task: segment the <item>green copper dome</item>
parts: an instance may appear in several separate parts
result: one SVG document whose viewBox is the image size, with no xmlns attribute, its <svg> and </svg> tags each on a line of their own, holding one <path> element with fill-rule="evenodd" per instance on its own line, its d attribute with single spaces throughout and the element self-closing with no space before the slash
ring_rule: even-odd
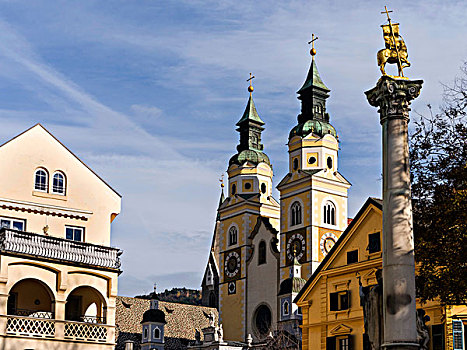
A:
<svg viewBox="0 0 467 350">
<path fill-rule="evenodd" d="M 291 131 L 289 135 L 289 139 L 295 136 L 299 136 L 304 137 L 312 132 L 316 135 L 322 137 L 327 134 L 330 134 L 337 138 L 337 133 L 334 127 L 329 123 L 322 120 L 311 119 L 313 120 L 308 120 L 304 123 L 300 123 L 294 127 Z"/>
<path fill-rule="evenodd" d="M 271 166 L 271 164 L 268 156 L 264 153 L 263 152 L 251 149 L 247 149 L 240 152 L 231 157 L 229 161 L 229 166 L 233 164 L 242 165 L 247 161 L 248 161 L 256 165 L 262 162 L 263 162 Z"/>
</svg>

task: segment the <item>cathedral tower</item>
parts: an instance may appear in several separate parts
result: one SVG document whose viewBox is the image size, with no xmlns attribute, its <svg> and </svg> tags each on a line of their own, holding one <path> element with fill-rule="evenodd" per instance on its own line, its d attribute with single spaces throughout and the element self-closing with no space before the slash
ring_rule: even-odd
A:
<svg viewBox="0 0 467 350">
<path fill-rule="evenodd" d="M 240 140 L 236 154 L 229 160 L 227 197 L 219 207 L 219 224 L 217 232 L 219 243 L 218 261 L 219 265 L 219 310 L 220 322 L 224 324 L 225 339 L 244 341 L 249 333 L 255 338 L 260 339 L 271 331 L 277 317 L 277 279 L 279 264 L 279 253 L 277 248 L 280 213 L 279 203 L 272 197 L 272 166 L 268 157 L 263 151 L 261 136 L 264 124 L 257 112 L 252 96 L 253 88 L 250 77 L 249 98 L 245 111 L 237 124 Z"/>
<path fill-rule="evenodd" d="M 315 59 L 316 51 L 313 46 L 311 51 L 312 59 L 309 71 L 304 83 L 298 92 L 298 98 L 301 102 L 301 112 L 298 116 L 297 125 L 290 131 L 288 143 L 289 157 L 289 172 L 282 180 L 277 187 L 280 192 L 281 211 L 280 260 L 280 282 L 290 277 L 290 267 L 294 262 L 294 251 L 296 251 L 296 258 L 302 266 L 302 277 L 308 279 L 330 249 L 347 225 L 347 192 L 350 184 L 338 171 L 338 154 L 339 144 L 336 130 L 330 123 L 330 117 L 326 110 L 326 101 L 329 96 L 330 91 L 320 77 Z"/>
</svg>

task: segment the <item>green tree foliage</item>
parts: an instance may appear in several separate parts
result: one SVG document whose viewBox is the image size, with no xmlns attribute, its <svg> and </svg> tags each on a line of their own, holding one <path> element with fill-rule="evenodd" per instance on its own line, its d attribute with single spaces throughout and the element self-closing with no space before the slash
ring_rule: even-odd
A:
<svg viewBox="0 0 467 350">
<path fill-rule="evenodd" d="M 438 296 L 443 303 L 456 304 L 467 303 L 467 138 L 467 62 L 461 67 L 462 75 L 450 86 L 445 86 L 444 101 L 439 113 L 434 114 L 429 104 L 430 116 L 419 115 L 415 118 L 410 143 L 410 157 L 411 161 L 415 246 L 415 256 L 419 269 L 416 283 L 418 296 L 423 300 L 432 300 Z"/>
</svg>

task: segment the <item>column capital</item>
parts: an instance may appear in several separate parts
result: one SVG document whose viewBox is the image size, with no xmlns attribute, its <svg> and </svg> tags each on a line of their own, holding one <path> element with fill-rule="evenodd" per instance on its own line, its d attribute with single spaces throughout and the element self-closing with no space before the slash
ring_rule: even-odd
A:
<svg viewBox="0 0 467 350">
<path fill-rule="evenodd" d="M 411 80 L 400 78 L 395 78 L 388 76 L 382 76 L 378 81 L 375 87 L 365 92 L 368 100 L 369 104 L 375 107 L 379 107 L 380 119 L 380 123 L 383 124 L 386 120 L 395 119 L 403 119 L 409 121 L 410 102 L 419 96 L 422 86 L 424 80 Z"/>
</svg>

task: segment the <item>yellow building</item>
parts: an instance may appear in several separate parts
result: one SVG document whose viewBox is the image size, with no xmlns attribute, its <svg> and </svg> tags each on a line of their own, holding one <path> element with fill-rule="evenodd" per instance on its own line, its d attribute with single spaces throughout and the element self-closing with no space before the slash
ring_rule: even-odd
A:
<svg viewBox="0 0 467 350">
<path fill-rule="evenodd" d="M 219 268 L 219 317 L 224 329 L 224 337 L 228 340 L 245 340 L 249 333 L 257 339 L 267 336 L 277 315 L 277 277 L 279 253 L 275 247 L 278 241 L 278 234 L 280 211 L 279 205 L 272 196 L 272 183 L 273 171 L 268 156 L 264 153 L 261 138 L 264 123 L 259 116 L 251 95 L 252 89 L 250 85 L 250 97 L 243 115 L 237 124 L 240 135 L 240 141 L 235 155 L 230 158 L 228 170 L 228 195 L 218 208 L 218 225 L 215 232 L 217 244 L 215 261 Z"/>
<path fill-rule="evenodd" d="M 382 228 L 382 202 L 377 199 L 369 198 L 318 268 L 307 282 L 294 301 L 302 310 L 303 317 L 302 330 L 302 349 L 319 350 L 336 350 L 369 349 L 364 337 L 363 309 L 360 305 L 359 286 L 359 278 L 364 288 L 376 284 L 375 271 L 382 268 L 381 236 Z M 427 322 L 431 340 L 429 346 L 429 350 L 460 350 L 465 349 L 465 325 L 467 321 L 467 308 L 463 306 L 444 306 L 435 301 L 423 304 L 417 303 L 417 308 L 422 308 L 431 319 Z"/>
<path fill-rule="evenodd" d="M 0 348 L 5 350 L 28 349 L 45 350 L 62 349 L 113 349 L 115 345 L 115 307 L 117 292 L 117 279 L 120 272 L 120 250 L 110 247 L 111 223 L 120 212 L 121 196 L 116 192 L 42 126 L 38 124 L 18 136 L 0 146 L 0 184 L 0 303 Z"/>
<path fill-rule="evenodd" d="M 297 118 L 297 123 L 290 132 L 288 137 L 289 171 L 276 187 L 280 193 L 280 204 L 272 196 L 272 165 L 269 158 L 263 151 L 261 140 L 264 123 L 258 115 L 251 93 L 253 88 L 249 87 L 250 95 L 245 112 L 237 124 L 240 137 L 237 153 L 229 160 L 228 175 L 228 192 L 226 198 L 221 197 L 216 225 L 209 257 L 202 284 L 204 305 L 219 306 L 219 318 L 224 327 L 225 339 L 243 341 L 251 334 L 254 341 L 260 341 L 276 330 L 286 331 L 295 337 L 300 338 L 299 324 L 301 317 L 300 311 L 292 301 L 302 286 L 321 262 L 347 226 L 347 192 L 351 184 L 339 173 L 338 164 L 339 142 L 337 132 L 330 122 L 330 117 L 326 110 L 326 102 L 330 92 L 319 75 L 316 63 L 313 57 L 305 82 L 298 92 L 298 98 L 301 102 L 301 111 Z"/>
</svg>

